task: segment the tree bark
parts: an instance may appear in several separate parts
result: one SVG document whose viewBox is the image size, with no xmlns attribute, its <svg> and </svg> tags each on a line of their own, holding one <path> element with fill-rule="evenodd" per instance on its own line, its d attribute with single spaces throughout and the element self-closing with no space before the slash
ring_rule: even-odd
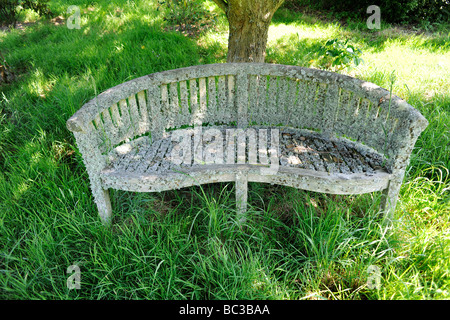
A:
<svg viewBox="0 0 450 320">
<path fill-rule="evenodd" d="M 221 9 L 225 11 L 229 24 L 229 32 L 228 47 L 227 62 L 264 62 L 266 53 L 266 48 L 268 37 L 268 31 L 273 15 L 285 0 L 214 0 Z"/>
</svg>

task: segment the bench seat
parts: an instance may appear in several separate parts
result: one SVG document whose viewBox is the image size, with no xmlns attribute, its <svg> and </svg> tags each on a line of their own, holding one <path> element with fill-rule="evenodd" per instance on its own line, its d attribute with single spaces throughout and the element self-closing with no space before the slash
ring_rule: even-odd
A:
<svg viewBox="0 0 450 320">
<path fill-rule="evenodd" d="M 345 139 L 330 139 L 317 132 L 288 128 L 258 128 L 250 128 L 254 133 L 256 153 L 252 159 L 251 152 L 252 145 L 249 137 L 245 139 L 245 158 L 239 158 L 234 139 L 230 149 L 228 140 L 224 139 L 220 152 L 211 156 L 209 162 L 204 152 L 201 161 L 195 161 L 193 152 L 189 153 L 190 157 L 181 163 L 174 161 L 172 152 L 178 143 L 173 140 L 170 132 L 163 138 L 152 142 L 148 135 L 120 145 L 109 154 L 109 165 L 101 171 L 101 178 L 105 187 L 130 191 L 147 192 L 156 192 L 215 182 L 233 182 L 238 173 L 244 172 L 249 182 L 261 182 L 285 185 L 312 191 L 339 194 L 359 194 L 387 189 L 390 176 L 390 171 L 383 156 L 375 151 L 361 144 Z M 262 175 L 261 168 L 274 168 L 274 163 L 270 163 L 270 147 L 276 147 L 276 172 Z M 267 133 L 277 129 L 279 145 L 271 146 Z M 193 130 L 184 130 L 183 134 L 187 135 L 194 146 L 194 137 Z M 226 137 L 226 131 L 233 128 L 215 128 L 222 133 L 221 137 Z M 203 140 L 203 152 L 208 144 Z M 232 157 L 228 158 L 231 149 L 233 153 Z M 259 134 L 261 129 L 264 130 L 264 135 Z M 211 128 L 203 128 L 204 133 Z"/>
</svg>

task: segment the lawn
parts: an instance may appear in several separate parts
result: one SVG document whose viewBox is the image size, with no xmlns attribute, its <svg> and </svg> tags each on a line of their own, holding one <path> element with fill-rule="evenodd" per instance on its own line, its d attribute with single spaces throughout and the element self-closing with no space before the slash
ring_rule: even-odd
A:
<svg viewBox="0 0 450 320">
<path fill-rule="evenodd" d="M 0 31 L 0 50 L 17 79 L 0 87 L 0 299 L 362 299 L 450 299 L 450 25 L 437 24 L 427 30 L 383 24 L 381 30 L 367 30 L 364 21 L 343 22 L 281 8 L 274 17 L 269 33 L 266 62 L 318 68 L 317 50 L 330 38 L 347 39 L 362 51 L 363 64 L 342 72 L 387 88 L 392 84 L 394 94 L 404 98 L 427 118 L 430 124 L 417 141 L 400 195 L 393 227 L 384 225 L 377 213 L 380 193 L 357 196 L 332 196 L 277 186 L 250 184 L 248 220 L 242 230 L 235 222 L 234 185 L 222 183 L 152 194 L 111 191 L 114 216 L 111 227 L 102 226 L 89 189 L 88 177 L 73 136 L 65 127 L 66 120 L 95 94 L 121 83 L 150 73 L 187 66 L 226 62 L 228 24 L 223 16 L 209 1 L 206 7 L 217 12 L 216 22 L 197 36 L 187 36 L 169 27 L 155 1 L 56 0 L 50 3 L 52 11 L 68 19 L 68 5 L 78 5 L 81 11 L 81 29 L 69 29 L 65 24 L 40 18 L 29 12 L 22 16 L 22 28 Z M 81 275 L 80 289 L 69 289 L 67 268 L 78 265 Z"/>
</svg>

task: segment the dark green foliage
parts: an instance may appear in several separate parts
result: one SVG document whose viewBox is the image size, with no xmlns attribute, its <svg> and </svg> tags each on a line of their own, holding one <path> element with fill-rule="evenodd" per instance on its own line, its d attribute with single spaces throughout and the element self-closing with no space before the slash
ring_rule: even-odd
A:
<svg viewBox="0 0 450 320">
<path fill-rule="evenodd" d="M 1 24 L 0 25 L 7 24 L 11 23 L 16 20 L 16 11 L 17 1 L 5 0 L 0 0 L 0 20 Z"/>
<path fill-rule="evenodd" d="M 376 5 L 380 7 L 381 17 L 385 22 L 392 23 L 398 23 L 402 22 L 415 23 L 425 20 L 432 22 L 444 21 L 449 19 L 450 5 L 450 0 L 384 0 L 343 0 L 339 1 L 329 0 L 291 0 L 290 2 L 296 4 L 310 7 L 314 9 L 345 13 L 346 17 L 368 17 L 366 10 L 371 5 Z"/>
<path fill-rule="evenodd" d="M 197 34 L 213 24 L 216 20 L 216 15 L 205 9 L 201 0 L 164 0 L 162 1 L 158 1 L 158 10 L 162 11 L 164 15 L 164 20 L 168 22 L 169 28 L 176 30 L 189 35 L 197 35 Z"/>
<path fill-rule="evenodd" d="M 26 9 L 30 9 L 36 12 L 41 16 L 50 16 L 51 12 L 48 5 L 49 0 L 0 0 L 0 20 L 1 24 L 9 25 L 13 25 L 17 22 L 20 11 Z"/>
</svg>

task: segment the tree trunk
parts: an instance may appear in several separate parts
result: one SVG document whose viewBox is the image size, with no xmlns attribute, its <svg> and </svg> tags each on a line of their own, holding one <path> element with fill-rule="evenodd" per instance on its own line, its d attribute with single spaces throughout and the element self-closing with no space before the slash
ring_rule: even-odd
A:
<svg viewBox="0 0 450 320">
<path fill-rule="evenodd" d="M 269 27 L 274 13 L 280 7 L 284 0 L 229 0 L 225 2 L 224 0 L 214 0 L 226 13 L 229 24 L 229 33 L 227 62 L 264 62 L 265 58 Z"/>
</svg>

